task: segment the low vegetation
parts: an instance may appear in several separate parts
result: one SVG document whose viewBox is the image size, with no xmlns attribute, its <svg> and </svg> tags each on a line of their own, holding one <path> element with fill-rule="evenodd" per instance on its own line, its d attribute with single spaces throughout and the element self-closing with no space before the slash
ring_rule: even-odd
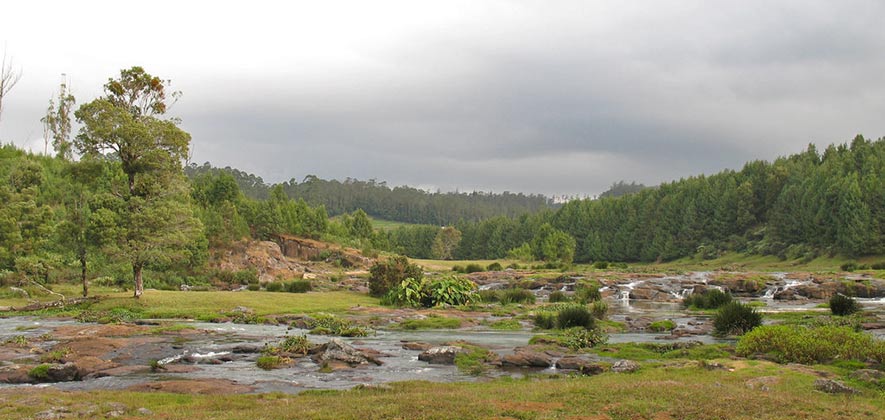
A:
<svg viewBox="0 0 885 420">
<path fill-rule="evenodd" d="M 782 363 L 794 363 L 811 364 L 850 360 L 861 362 L 872 361 L 881 366 L 885 366 L 885 341 L 878 340 L 869 334 L 855 331 L 851 328 L 830 326 L 814 327 L 775 325 L 768 325 L 757 328 L 742 336 L 737 345 L 737 354 L 743 356 L 761 356 Z"/>
<path fill-rule="evenodd" d="M 731 294 L 717 289 L 708 289 L 701 293 L 694 293 L 683 299 L 683 306 L 687 308 L 700 309 L 717 309 L 732 301 L 732 298 Z"/>
<path fill-rule="evenodd" d="M 839 294 L 835 294 L 829 299 L 828 304 L 833 315 L 844 316 L 850 315 L 859 311 L 860 307 L 855 299 Z"/>
</svg>

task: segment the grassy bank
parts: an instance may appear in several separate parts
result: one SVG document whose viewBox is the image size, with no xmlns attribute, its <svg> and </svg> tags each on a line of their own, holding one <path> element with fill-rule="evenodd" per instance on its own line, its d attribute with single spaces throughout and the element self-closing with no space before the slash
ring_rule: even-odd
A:
<svg viewBox="0 0 885 420">
<path fill-rule="evenodd" d="M 137 415 L 137 409 L 143 407 L 153 412 L 152 418 L 175 419 L 241 419 L 310 418 L 315 419 L 448 418 L 471 419 L 509 418 L 526 419 L 794 419 L 831 419 L 836 418 L 879 419 L 885 410 L 885 394 L 879 390 L 865 388 L 862 394 L 851 396 L 825 394 L 814 390 L 812 385 L 816 377 L 810 368 L 795 369 L 766 362 L 727 361 L 735 370 L 710 370 L 690 362 L 682 367 L 645 368 L 634 374 L 608 373 L 590 377 L 535 378 L 472 383 L 445 384 L 422 382 L 393 383 L 390 389 L 363 389 L 307 392 L 299 395 L 227 395 L 223 398 L 210 395 L 191 395 L 113 391 L 80 392 L 34 391 L 25 396 L 13 390 L 0 390 L 0 418 L 26 418 L 51 407 L 66 407 L 75 412 L 86 407 L 107 407 L 114 403 L 126 404 L 128 415 Z M 755 387 L 753 379 L 767 377 L 756 381 L 765 385 Z"/>
</svg>

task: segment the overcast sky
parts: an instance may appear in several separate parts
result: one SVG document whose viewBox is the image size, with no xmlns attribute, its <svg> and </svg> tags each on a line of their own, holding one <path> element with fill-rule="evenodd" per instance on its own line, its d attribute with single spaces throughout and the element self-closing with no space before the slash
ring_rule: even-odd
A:
<svg viewBox="0 0 885 420">
<path fill-rule="evenodd" d="M 740 168 L 746 160 L 767 159 L 800 151 L 810 142 L 820 146 L 850 140 L 858 132 L 874 139 L 885 135 L 885 2 L 877 1 L 475 1 L 347 1 L 275 2 L 101 1 L 26 1 L 5 3 L 0 18 L 0 42 L 24 77 L 3 102 L 0 140 L 43 151 L 40 119 L 65 72 L 80 104 L 101 95 L 101 86 L 121 69 L 137 65 L 173 83 L 184 95 L 171 111 L 193 137 L 193 162 L 236 167 L 262 176 L 266 181 L 300 180 L 309 173 L 325 178 L 372 178 L 428 188 L 594 195 L 619 179 L 654 184 L 691 175 Z"/>
</svg>

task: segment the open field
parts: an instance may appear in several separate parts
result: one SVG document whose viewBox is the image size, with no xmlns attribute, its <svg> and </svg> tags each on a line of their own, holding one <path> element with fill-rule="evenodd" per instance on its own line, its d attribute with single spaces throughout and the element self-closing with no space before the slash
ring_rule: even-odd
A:
<svg viewBox="0 0 885 420">
<path fill-rule="evenodd" d="M 430 419 L 490 419 L 494 418 L 539 419 L 797 419 L 881 419 L 885 408 L 885 392 L 868 388 L 858 395 L 829 395 L 814 390 L 812 385 L 817 376 L 839 374 L 833 367 L 790 367 L 763 362 L 720 360 L 731 369 L 706 369 L 694 362 L 676 361 L 672 366 L 646 367 L 633 374 L 608 373 L 587 377 L 577 377 L 510 379 L 476 383 L 457 383 L 401 382 L 379 389 L 308 392 L 297 395 L 272 394 L 258 395 L 190 395 L 117 391 L 67 392 L 44 390 L 23 395 L 15 391 L 0 391 L 0 418 L 26 418 L 54 407 L 62 407 L 74 413 L 92 410 L 96 418 L 123 403 L 126 415 L 138 416 L 138 408 L 150 409 L 152 419 L 270 419 L 283 418 L 350 419 L 415 418 Z"/>
</svg>

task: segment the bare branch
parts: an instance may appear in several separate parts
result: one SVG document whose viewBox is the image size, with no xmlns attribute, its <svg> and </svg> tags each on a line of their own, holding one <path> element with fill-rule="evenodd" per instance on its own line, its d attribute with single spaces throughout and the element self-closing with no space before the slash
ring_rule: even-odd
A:
<svg viewBox="0 0 885 420">
<path fill-rule="evenodd" d="M 10 57 L 8 60 L 5 48 L 2 59 L 0 62 L 0 117 L 2 117 L 3 104 L 3 100 L 9 92 L 18 82 L 21 78 L 22 74 L 22 70 L 15 71 L 13 68 L 13 61 Z"/>
</svg>

